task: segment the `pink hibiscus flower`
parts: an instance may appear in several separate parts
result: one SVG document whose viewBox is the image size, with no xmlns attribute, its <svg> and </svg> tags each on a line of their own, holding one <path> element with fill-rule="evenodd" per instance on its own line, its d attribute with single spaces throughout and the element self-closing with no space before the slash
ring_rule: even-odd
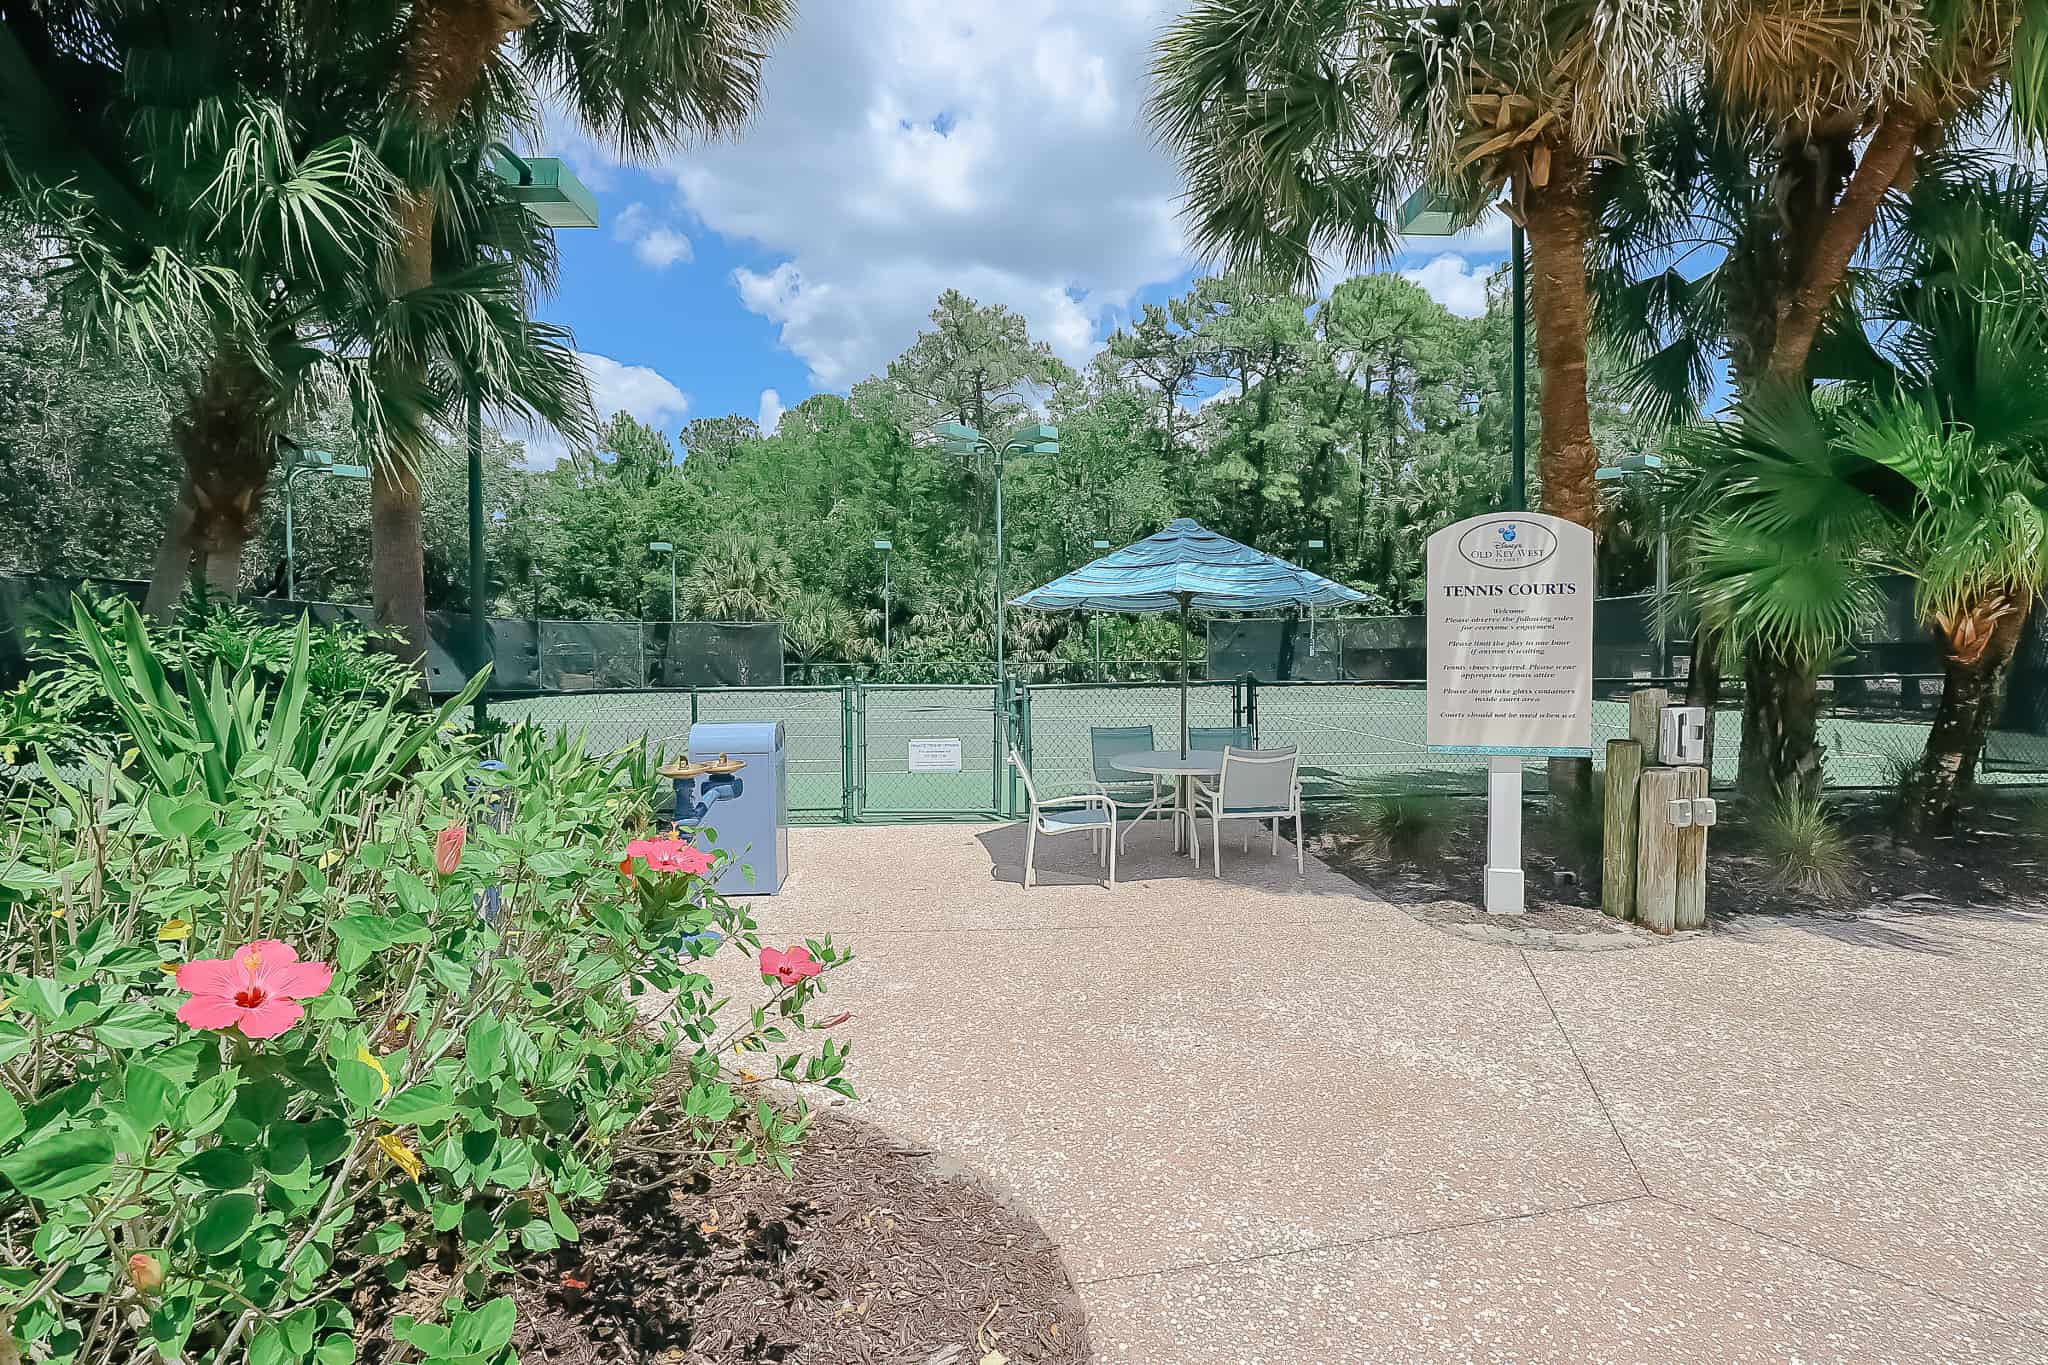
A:
<svg viewBox="0 0 2048 1365">
<path fill-rule="evenodd" d="M 277 940 L 261 940 L 242 947 L 231 958 L 192 960 L 177 969 L 177 985 L 193 996 L 178 1009 L 177 1017 L 190 1027 L 217 1030 L 238 1029 L 246 1038 L 259 1039 L 277 1036 L 296 1024 L 305 1014 L 300 1002 L 326 992 L 333 978 L 332 966 L 319 962 L 300 962 L 294 948 Z"/>
<path fill-rule="evenodd" d="M 762 948 L 758 956 L 759 968 L 763 977 L 771 977 L 786 985 L 795 985 L 804 980 L 817 976 L 822 970 L 822 964 L 816 961 L 805 946 L 795 945 L 786 950 Z"/>
<path fill-rule="evenodd" d="M 458 822 L 447 825 L 437 836 L 435 852 L 435 869 L 441 875 L 451 875 L 458 869 L 466 840 L 466 826 Z"/>
<path fill-rule="evenodd" d="M 712 867 L 713 855 L 696 848 L 678 836 L 662 839 L 635 839 L 628 844 L 620 870 L 630 872 L 632 861 L 639 858 L 651 872 L 679 872 L 700 877 Z"/>
</svg>

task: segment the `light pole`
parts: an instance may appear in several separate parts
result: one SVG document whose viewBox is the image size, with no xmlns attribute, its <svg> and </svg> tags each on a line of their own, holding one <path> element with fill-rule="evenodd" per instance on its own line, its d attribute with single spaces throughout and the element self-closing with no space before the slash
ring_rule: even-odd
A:
<svg viewBox="0 0 2048 1365">
<path fill-rule="evenodd" d="M 1655 607 L 1653 613 L 1657 655 L 1657 675 L 1660 680 L 1669 676 L 1670 666 L 1665 606 L 1668 589 L 1668 531 L 1664 497 L 1657 497 L 1658 535 L 1655 562 Z M 1596 482 L 1614 482 L 1639 473 L 1656 479 L 1664 461 L 1658 455 L 1623 457 L 1614 464 L 1596 469 Z"/>
<path fill-rule="evenodd" d="M 673 543 L 665 541 L 648 542 L 648 550 L 655 553 L 667 553 L 670 559 L 671 583 L 669 620 L 672 626 L 677 619 L 677 586 L 676 553 Z"/>
<path fill-rule="evenodd" d="M 987 453 L 993 460 L 995 471 L 996 594 L 995 659 L 998 686 L 1005 679 L 1006 627 L 1004 577 L 1004 535 L 1003 482 L 1006 456 L 1010 454 L 1058 454 L 1058 428 L 1048 424 L 1030 424 L 1000 445 L 968 424 L 944 421 L 935 428 L 949 453 L 960 455 Z"/>
<path fill-rule="evenodd" d="M 1311 603 L 1309 609 L 1310 638 L 1309 653 L 1312 660 L 1317 654 L 1317 641 L 1315 605 Z M 1312 538 L 1304 542 L 1305 550 L 1321 550 L 1325 548 L 1325 540 L 1318 538 Z M 1303 559 L 1307 559 L 1306 552 Z"/>
<path fill-rule="evenodd" d="M 367 465 L 335 465 L 332 453 L 301 447 L 299 462 L 287 470 L 284 481 L 285 508 L 284 529 L 287 561 L 285 587 L 286 601 L 296 600 L 296 570 L 293 489 L 299 476 L 309 473 L 326 473 L 334 477 L 366 479 L 371 475 Z"/>
<path fill-rule="evenodd" d="M 502 182 L 504 197 L 523 206 L 539 223 L 551 229 L 598 226 L 596 200 L 559 159 L 544 157 L 523 158 L 500 142 L 487 144 L 483 154 L 491 159 L 488 170 Z M 467 480 L 471 624 L 473 657 L 479 671 L 491 660 L 486 613 L 481 396 L 473 382 L 468 395 L 467 427 L 468 471 Z M 473 728 L 481 732 L 488 717 L 487 701 L 481 691 L 472 704 Z"/>
<path fill-rule="evenodd" d="M 872 541 L 872 547 L 883 553 L 884 571 L 884 648 L 885 657 L 891 653 L 891 569 L 890 564 L 893 545 L 891 540 L 878 538 Z"/>
<path fill-rule="evenodd" d="M 1526 246 L 1523 225 L 1511 219 L 1512 339 L 1512 407 L 1510 511 L 1526 511 L 1526 324 Z M 1413 236 L 1453 236 L 1458 230 L 1457 216 L 1451 203 L 1424 185 L 1408 197 L 1397 214 L 1396 225 L 1401 234 Z"/>
<path fill-rule="evenodd" d="M 1094 653 L 1098 682 L 1104 681 L 1102 662 L 1101 629 L 1102 612 L 1092 613 Z M 1094 538 L 1091 543 L 1093 549 L 1099 553 L 1111 548 L 1112 542 L 1102 538 Z"/>
</svg>

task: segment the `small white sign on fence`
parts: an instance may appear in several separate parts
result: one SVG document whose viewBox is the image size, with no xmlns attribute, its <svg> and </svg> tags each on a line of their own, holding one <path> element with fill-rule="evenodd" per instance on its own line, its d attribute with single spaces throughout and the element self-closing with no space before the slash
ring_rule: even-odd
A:
<svg viewBox="0 0 2048 1365">
<path fill-rule="evenodd" d="M 962 741 L 957 738 L 939 739 L 912 739 L 908 743 L 906 768 L 908 772 L 947 772 L 956 773 L 962 771 Z"/>
</svg>

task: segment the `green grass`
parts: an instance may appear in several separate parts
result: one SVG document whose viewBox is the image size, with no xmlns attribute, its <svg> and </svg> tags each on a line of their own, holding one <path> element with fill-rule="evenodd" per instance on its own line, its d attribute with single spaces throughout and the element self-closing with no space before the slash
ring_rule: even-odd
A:
<svg viewBox="0 0 2048 1365">
<path fill-rule="evenodd" d="M 1795 797 L 1782 799 L 1763 810 L 1752 827 L 1756 845 L 1765 862 L 1772 885 L 1784 893 L 1831 902 L 1845 898 L 1851 889 L 1853 858 L 1849 838 L 1823 801 Z"/>
</svg>

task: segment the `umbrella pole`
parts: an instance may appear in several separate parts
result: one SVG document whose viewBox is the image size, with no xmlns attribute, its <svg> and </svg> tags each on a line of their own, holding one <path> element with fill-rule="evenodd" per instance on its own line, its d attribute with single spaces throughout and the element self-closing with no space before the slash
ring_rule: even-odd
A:
<svg viewBox="0 0 2048 1365">
<path fill-rule="evenodd" d="M 1181 630 L 1180 671 L 1180 756 L 1184 760 L 1188 754 L 1188 699 L 1189 695 L 1188 630 L 1189 595 L 1183 593 L 1180 597 L 1180 626 Z"/>
</svg>

